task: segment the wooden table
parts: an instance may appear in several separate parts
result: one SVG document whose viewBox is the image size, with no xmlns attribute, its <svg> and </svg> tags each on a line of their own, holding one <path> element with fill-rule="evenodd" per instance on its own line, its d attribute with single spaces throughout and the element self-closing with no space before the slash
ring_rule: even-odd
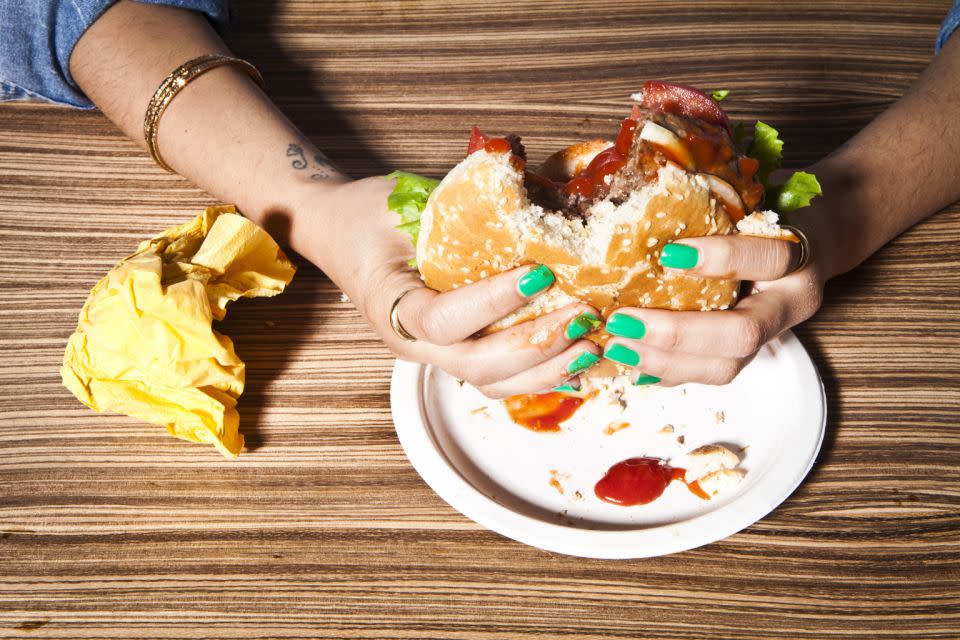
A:
<svg viewBox="0 0 960 640">
<path fill-rule="evenodd" d="M 938 638 L 960 638 L 960 247 L 960 207 L 942 212 L 897 240 L 855 272 L 830 284 L 824 309 L 798 332 L 823 374 L 831 411 L 823 454 L 805 484 L 772 515 L 724 541 L 672 556 L 640 561 L 591 561 L 545 553 L 484 530 L 443 503 L 410 467 L 392 430 L 388 394 L 392 357 L 323 275 L 306 263 L 283 297 L 237 303 L 224 327 L 248 365 L 248 388 L 239 405 L 249 448 L 237 461 L 223 460 L 215 450 L 170 439 L 161 428 L 85 409 L 61 386 L 57 367 L 89 288 L 142 238 L 187 219 L 211 201 L 203 192 L 159 169 L 99 113 L 32 104 L 0 105 L 0 637 L 5 638 Z M 522 133 L 534 159 L 574 139 L 610 133 L 640 81 L 649 77 L 732 91 L 725 105 L 734 119 L 775 122 L 784 134 L 788 164 L 799 167 L 836 147 L 902 94 L 929 60 L 948 0 L 821 2 L 557 2 L 297 2 L 241 2 L 232 45 L 264 71 L 272 97 L 328 154 L 358 176 L 401 168 L 439 176 L 462 156 L 469 126 Z"/>
</svg>

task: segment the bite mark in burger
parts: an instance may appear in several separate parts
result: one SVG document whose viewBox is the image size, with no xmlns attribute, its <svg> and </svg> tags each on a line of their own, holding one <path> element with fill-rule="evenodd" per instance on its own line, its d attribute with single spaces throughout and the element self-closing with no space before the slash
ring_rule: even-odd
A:
<svg viewBox="0 0 960 640">
<path fill-rule="evenodd" d="M 580 300 L 599 309 L 605 318 L 618 307 L 631 306 L 680 310 L 723 310 L 735 305 L 739 283 L 731 279 L 701 278 L 662 268 L 658 259 L 665 244 L 684 238 L 737 233 L 737 227 L 748 234 L 785 238 L 790 234 L 777 226 L 777 213 L 762 210 L 766 186 L 768 204 L 779 205 L 781 215 L 807 203 L 820 189 L 812 175 L 799 173 L 778 188 L 765 184 L 770 172 L 779 165 L 781 146 L 776 130 L 757 122 L 753 145 L 746 152 L 735 143 L 727 116 L 713 99 L 689 87 L 651 81 L 645 82 L 630 117 L 623 120 L 614 141 L 596 140 L 577 143 L 550 156 L 535 172 L 527 169 L 527 157 L 518 136 L 489 137 L 474 127 L 466 157 L 423 199 L 426 184 L 414 184 L 417 198 L 406 199 L 399 183 L 392 198 L 423 207 L 415 240 L 416 264 L 427 286 L 439 291 L 450 290 L 525 264 L 546 264 L 556 276 L 556 285 L 513 313 L 483 330 L 483 334 L 501 330 Z M 591 375 L 614 375 L 623 369 L 607 362 Z M 602 345 L 607 336 L 599 330 L 586 336 Z M 400 211 L 407 231 L 411 231 L 410 209 Z"/>
</svg>

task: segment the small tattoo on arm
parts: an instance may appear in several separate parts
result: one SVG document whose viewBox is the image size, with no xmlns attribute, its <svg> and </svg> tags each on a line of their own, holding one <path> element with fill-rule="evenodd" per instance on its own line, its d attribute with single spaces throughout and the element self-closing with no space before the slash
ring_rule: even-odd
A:
<svg viewBox="0 0 960 640">
<path fill-rule="evenodd" d="M 333 166 L 329 159 L 321 152 L 319 152 L 313 157 L 317 167 L 315 167 L 316 173 L 314 173 L 310 176 L 311 180 L 321 180 L 329 178 L 333 175 Z"/>
<path fill-rule="evenodd" d="M 299 145 L 291 143 L 288 147 L 286 154 L 287 157 L 293 158 L 291 165 L 295 170 L 302 170 L 309 166 L 304 154 L 303 148 Z"/>
<path fill-rule="evenodd" d="M 300 171 L 309 168 L 311 169 L 310 179 L 314 181 L 321 181 L 335 176 L 338 172 L 331 161 L 321 152 L 317 152 L 313 157 L 312 162 L 308 160 L 302 146 L 295 143 L 289 143 L 287 149 L 286 156 L 291 159 L 291 165 L 293 169 Z"/>
</svg>

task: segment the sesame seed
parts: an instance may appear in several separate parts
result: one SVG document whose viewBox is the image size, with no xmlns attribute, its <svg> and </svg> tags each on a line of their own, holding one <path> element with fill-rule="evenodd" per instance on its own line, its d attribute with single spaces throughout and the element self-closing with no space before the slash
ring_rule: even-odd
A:
<svg viewBox="0 0 960 640">
<path fill-rule="evenodd" d="M 662 211 L 659 212 L 655 214 L 657 215 L 655 217 L 659 219 L 662 219 L 666 217 L 666 212 Z"/>
<path fill-rule="evenodd" d="M 468 278 L 469 279 L 464 279 L 464 284 L 472 284 L 473 282 L 473 280 Z"/>
<path fill-rule="evenodd" d="M 653 237 L 649 237 L 647 241 L 647 247 L 650 248 L 654 246 L 658 243 L 658 239 Z"/>
<path fill-rule="evenodd" d="M 649 230 L 651 227 L 651 222 L 650 220 L 646 220 L 644 224 L 644 230 L 649 231 Z"/>
</svg>

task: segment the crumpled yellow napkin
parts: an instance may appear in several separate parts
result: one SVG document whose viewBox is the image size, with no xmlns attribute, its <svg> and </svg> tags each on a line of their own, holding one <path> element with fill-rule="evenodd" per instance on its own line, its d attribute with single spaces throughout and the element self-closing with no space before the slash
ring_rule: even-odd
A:
<svg viewBox="0 0 960 640">
<path fill-rule="evenodd" d="M 244 387 L 245 366 L 235 352 L 231 339 L 212 329 L 212 319 L 223 320 L 228 303 L 241 297 L 273 296 L 282 292 L 293 276 L 296 269 L 268 233 L 239 214 L 232 205 L 209 207 L 194 220 L 141 243 L 135 253 L 118 264 L 93 289 L 80 314 L 77 330 L 69 339 L 61 371 L 64 384 L 82 402 L 96 411 L 114 411 L 165 426 L 170 434 L 189 441 L 214 444 L 225 456 L 237 456 L 244 445 L 235 404 Z"/>
</svg>

